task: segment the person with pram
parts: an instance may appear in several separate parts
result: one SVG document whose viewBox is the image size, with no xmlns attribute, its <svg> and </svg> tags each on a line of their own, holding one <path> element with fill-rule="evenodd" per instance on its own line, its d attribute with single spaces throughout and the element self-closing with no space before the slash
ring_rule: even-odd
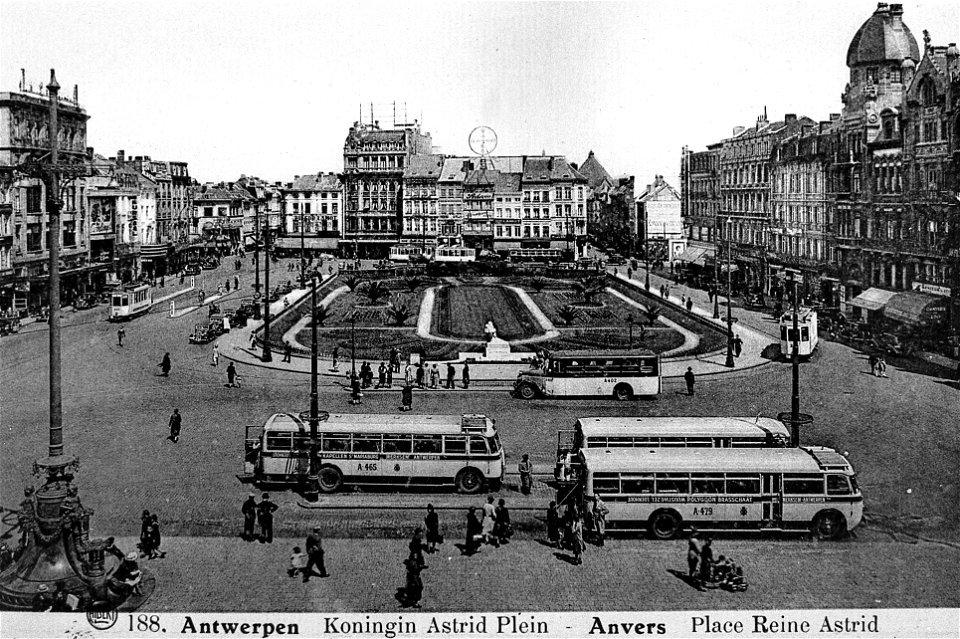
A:
<svg viewBox="0 0 960 639">
<path fill-rule="evenodd" d="M 747 584 L 741 567 L 721 553 L 715 561 L 713 556 L 712 541 L 708 536 L 701 542 L 695 529 L 693 529 L 687 546 L 687 558 L 690 578 L 699 590 L 720 588 L 732 592 L 741 592 L 747 590 Z"/>
</svg>

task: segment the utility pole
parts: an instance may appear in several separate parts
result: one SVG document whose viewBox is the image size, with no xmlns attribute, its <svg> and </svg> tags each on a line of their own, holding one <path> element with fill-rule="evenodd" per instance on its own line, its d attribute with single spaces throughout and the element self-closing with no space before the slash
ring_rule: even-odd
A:
<svg viewBox="0 0 960 639">
<path fill-rule="evenodd" d="M 732 369 L 735 365 L 733 351 L 732 308 L 732 277 L 731 256 L 732 252 L 731 243 L 731 220 L 728 216 L 726 225 L 727 235 L 727 349 L 725 366 Z"/>
<path fill-rule="evenodd" d="M 310 403 L 310 447 L 309 470 L 306 488 L 303 495 L 310 501 L 316 501 L 319 495 L 318 462 L 318 422 L 319 418 L 318 397 L 318 348 L 317 325 L 317 278 L 315 274 L 312 278 L 311 303 L 311 380 Z"/>
<path fill-rule="evenodd" d="M 267 215 L 264 224 L 264 314 L 264 325 L 262 362 L 272 362 L 272 354 L 270 344 L 270 252 L 269 248 L 270 244 L 269 215 Z"/>
</svg>

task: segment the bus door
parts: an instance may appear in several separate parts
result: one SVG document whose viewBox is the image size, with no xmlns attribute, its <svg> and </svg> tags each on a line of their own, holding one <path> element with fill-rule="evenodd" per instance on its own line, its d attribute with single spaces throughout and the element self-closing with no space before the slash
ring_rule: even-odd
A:
<svg viewBox="0 0 960 639">
<path fill-rule="evenodd" d="M 781 527 L 782 523 L 782 475 L 774 473 L 763 473 L 761 476 L 761 483 L 762 525 L 772 527 Z"/>
<path fill-rule="evenodd" d="M 557 456 L 554 474 L 556 479 L 560 480 L 564 479 L 563 474 L 564 459 L 569 453 L 571 456 L 571 466 L 572 464 L 572 453 L 577 443 L 577 431 L 574 429 L 558 429 Z"/>
<path fill-rule="evenodd" d="M 261 455 L 262 449 L 262 438 L 264 430 L 262 426 L 247 426 L 245 440 L 244 473 L 248 475 L 253 475 L 262 473 L 263 468 Z"/>
</svg>

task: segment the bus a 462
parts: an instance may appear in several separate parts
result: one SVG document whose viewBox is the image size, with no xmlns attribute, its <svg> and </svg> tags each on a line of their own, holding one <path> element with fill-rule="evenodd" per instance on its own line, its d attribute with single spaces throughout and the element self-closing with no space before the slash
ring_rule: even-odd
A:
<svg viewBox="0 0 960 639">
<path fill-rule="evenodd" d="M 619 400 L 627 400 L 637 396 L 656 397 L 662 390 L 660 356 L 648 350 L 630 351 L 545 351 L 545 359 L 538 367 L 520 372 L 514 386 L 514 392 L 525 400 L 540 397 L 612 397 Z"/>
<path fill-rule="evenodd" d="M 700 530 L 810 531 L 820 539 L 836 539 L 860 524 L 863 512 L 863 500 L 853 469 L 845 457 L 832 449 L 819 447 L 759 448 L 661 448 L 587 448 L 580 451 L 585 470 L 580 479 L 585 503 L 592 503 L 599 495 L 610 510 L 606 520 L 610 529 L 646 531 L 658 539 L 673 539 L 685 528 L 695 525 Z"/>
<path fill-rule="evenodd" d="M 327 493 L 335 492 L 345 485 L 390 485 L 402 487 L 452 485 L 461 493 L 474 494 L 486 489 L 497 491 L 502 484 L 505 454 L 493 420 L 481 415 L 343 414 L 321 413 L 318 429 L 318 474 L 320 491 Z M 291 414 L 273 414 L 262 426 L 248 426 L 246 437 L 245 476 L 257 483 L 303 483 L 309 473 L 310 451 L 310 421 Z"/>
</svg>

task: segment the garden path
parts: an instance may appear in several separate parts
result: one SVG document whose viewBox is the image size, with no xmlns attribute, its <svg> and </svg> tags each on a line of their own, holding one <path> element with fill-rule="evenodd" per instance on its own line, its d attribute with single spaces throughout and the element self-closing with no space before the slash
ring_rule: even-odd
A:
<svg viewBox="0 0 960 639">
<path fill-rule="evenodd" d="M 283 336 L 283 340 L 288 341 L 295 347 L 306 347 L 297 340 L 297 335 L 308 325 L 311 318 L 310 315 L 305 315 L 292 326 Z M 336 298 L 350 290 L 348 286 L 344 285 L 333 290 L 329 293 L 319 302 L 318 306 L 329 306 Z"/>
<path fill-rule="evenodd" d="M 684 337 L 684 342 L 679 346 L 664 352 L 660 355 L 664 358 L 675 356 L 695 349 L 699 344 L 700 336 L 667 318 L 661 316 L 657 320 L 669 328 L 678 332 Z M 628 304 L 646 312 L 647 307 L 644 305 L 631 299 L 613 288 L 608 287 L 606 291 L 611 294 L 622 300 Z"/>
</svg>

